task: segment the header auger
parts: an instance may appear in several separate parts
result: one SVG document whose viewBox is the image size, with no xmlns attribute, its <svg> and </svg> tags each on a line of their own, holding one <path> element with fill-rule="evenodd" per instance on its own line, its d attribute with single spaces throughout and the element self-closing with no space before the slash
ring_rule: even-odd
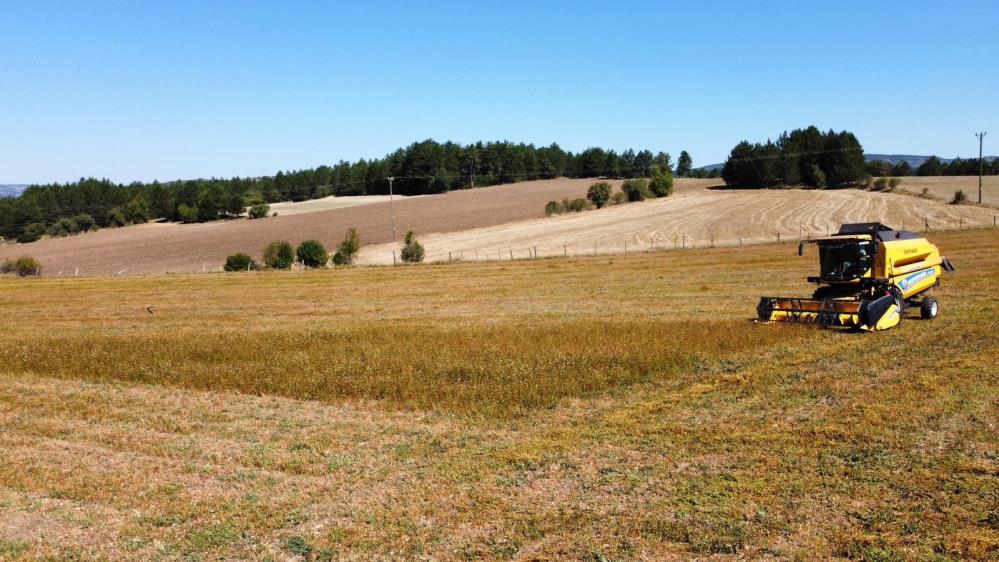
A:
<svg viewBox="0 0 999 562">
<path fill-rule="evenodd" d="M 926 294 L 939 284 L 943 271 L 952 272 L 954 267 L 947 258 L 941 256 L 937 247 L 924 238 L 912 232 L 895 230 L 879 223 L 843 224 L 838 233 L 829 237 L 804 241 L 799 244 L 799 255 L 803 255 L 805 243 L 816 243 L 819 249 L 820 275 L 807 278 L 809 282 L 819 285 L 811 298 L 781 297 L 762 297 L 757 307 L 760 320 L 811 323 L 827 326 L 846 326 L 868 331 L 886 330 L 901 323 L 908 306 L 919 306 L 922 318 L 934 319 L 940 310 L 938 300 Z"/>
</svg>

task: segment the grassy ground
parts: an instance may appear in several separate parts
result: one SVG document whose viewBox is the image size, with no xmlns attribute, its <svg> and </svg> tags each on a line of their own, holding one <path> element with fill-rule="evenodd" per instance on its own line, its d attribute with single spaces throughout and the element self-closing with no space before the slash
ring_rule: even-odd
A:
<svg viewBox="0 0 999 562">
<path fill-rule="evenodd" d="M 674 559 L 715 556 L 900 560 L 986 559 L 999 557 L 999 325 L 995 281 L 999 276 L 999 232 L 939 232 L 933 238 L 960 269 L 940 288 L 941 317 L 932 323 L 912 319 L 880 335 L 748 323 L 760 294 L 805 294 L 815 255 L 798 258 L 790 244 L 617 257 L 298 273 L 237 274 L 123 279 L 0 280 L 0 358 L 0 559 L 446 559 Z"/>
</svg>

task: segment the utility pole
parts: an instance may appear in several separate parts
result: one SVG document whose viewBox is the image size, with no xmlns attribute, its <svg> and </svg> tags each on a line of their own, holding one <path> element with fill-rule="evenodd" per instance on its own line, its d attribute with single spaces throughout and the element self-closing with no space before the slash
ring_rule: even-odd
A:
<svg viewBox="0 0 999 562">
<path fill-rule="evenodd" d="M 390 196 L 390 212 L 392 224 L 392 238 L 394 243 L 396 240 L 396 224 L 394 215 L 393 190 L 393 185 L 394 177 L 388 177 Z"/>
<path fill-rule="evenodd" d="M 978 137 L 979 141 L 980 148 L 979 153 L 979 192 L 978 203 L 982 204 L 983 189 L 982 187 L 983 165 L 983 151 L 982 153 L 983 138 L 986 134 L 986 132 L 980 132 L 975 135 Z"/>
</svg>

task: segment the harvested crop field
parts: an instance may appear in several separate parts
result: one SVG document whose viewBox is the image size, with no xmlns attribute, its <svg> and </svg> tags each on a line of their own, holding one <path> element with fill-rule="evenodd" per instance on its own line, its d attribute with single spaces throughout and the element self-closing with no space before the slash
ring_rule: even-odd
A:
<svg viewBox="0 0 999 562">
<path fill-rule="evenodd" d="M 46 276 L 185 273 L 219 270 L 228 255 L 244 251 L 258 257 L 265 245 L 274 240 L 287 240 L 295 244 L 307 239 L 316 239 L 333 249 L 350 226 L 357 228 L 364 244 L 392 241 L 390 203 L 382 202 L 352 207 L 318 211 L 254 220 L 245 219 L 198 224 L 149 224 L 117 229 L 110 229 L 64 238 L 47 239 L 24 245 L 0 245 L 0 260 L 16 255 L 29 254 L 40 260 Z M 544 205 L 549 200 L 583 196 L 593 180 L 558 179 L 496 186 L 452 192 L 440 195 L 405 198 L 394 202 L 398 239 L 410 228 L 419 232 L 444 232 L 469 229 L 544 216 Z"/>
<path fill-rule="evenodd" d="M 462 231 L 422 236 L 421 240 L 430 261 L 503 259 L 569 255 L 607 254 L 649 250 L 750 244 L 776 241 L 779 233 L 782 240 L 824 235 L 836 231 L 841 224 L 853 222 L 883 222 L 894 227 L 915 230 L 934 230 L 992 226 L 997 210 L 969 205 L 949 205 L 938 201 L 897 194 L 855 190 L 750 190 L 685 189 L 667 198 L 614 206 L 602 209 Z M 397 245 L 385 244 L 364 248 L 359 260 L 362 264 L 392 264 Z"/>
<path fill-rule="evenodd" d="M 501 263 L 130 278 L 0 280 L 2 314 L 11 321 L 0 336 L 0 559 L 216 560 L 719 559 L 987 559 L 999 553 L 999 371 L 996 366 L 999 307 L 992 291 L 999 271 L 999 233 L 980 230 L 938 233 L 932 238 L 959 268 L 940 287 L 941 317 L 931 322 L 910 318 L 890 333 L 864 334 L 748 322 L 759 294 L 807 294 L 815 259 L 797 257 L 792 244 Z"/>
<path fill-rule="evenodd" d="M 949 203 L 953 199 L 955 191 L 962 190 L 967 195 L 968 201 L 978 203 L 978 176 L 946 176 L 924 177 L 913 176 L 901 178 L 900 189 L 912 194 L 921 195 L 924 188 L 929 196 Z M 999 208 L 999 176 L 984 176 L 983 181 L 983 195 L 982 204 Z"/>
</svg>

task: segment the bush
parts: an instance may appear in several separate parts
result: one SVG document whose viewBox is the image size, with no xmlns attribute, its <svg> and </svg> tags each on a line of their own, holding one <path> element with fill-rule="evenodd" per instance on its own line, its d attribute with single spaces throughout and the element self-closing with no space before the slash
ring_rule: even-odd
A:
<svg viewBox="0 0 999 562">
<path fill-rule="evenodd" d="M 73 217 L 72 220 L 76 225 L 79 232 L 87 232 L 94 229 L 97 225 L 95 220 L 91 215 L 82 213 Z"/>
<path fill-rule="evenodd" d="M 35 258 L 28 256 L 23 256 L 16 258 L 8 258 L 0 267 L 0 273 L 9 274 L 14 274 L 20 277 L 37 276 L 41 274 L 41 265 Z"/>
<path fill-rule="evenodd" d="M 265 218 L 268 214 L 270 209 L 268 204 L 261 203 L 251 206 L 248 212 L 248 219 L 254 219 Z"/>
<path fill-rule="evenodd" d="M 146 197 L 137 194 L 127 205 L 125 211 L 125 215 L 129 222 L 136 224 L 145 223 L 152 219 L 153 215 Z"/>
<path fill-rule="evenodd" d="M 224 266 L 224 270 L 228 272 L 232 272 L 256 270 L 258 267 L 256 263 L 250 256 L 244 253 L 237 253 L 228 257 Z"/>
<path fill-rule="evenodd" d="M 263 255 L 263 261 L 266 266 L 273 269 L 280 269 L 285 270 L 290 268 L 295 259 L 294 251 L 290 243 L 286 241 L 276 241 L 269 244 L 264 248 Z"/>
<path fill-rule="evenodd" d="M 616 192 L 612 194 L 611 201 L 611 205 L 618 205 L 626 203 L 628 199 L 626 194 L 622 192 Z"/>
<path fill-rule="evenodd" d="M 877 191 L 882 191 L 886 189 L 888 182 L 887 178 L 883 177 L 879 177 L 873 180 L 873 189 Z"/>
<path fill-rule="evenodd" d="M 76 222 L 71 219 L 63 218 L 48 227 L 47 234 L 54 237 L 64 237 L 71 234 L 75 234 L 79 232 L 79 228 Z"/>
<path fill-rule="evenodd" d="M 889 190 L 893 190 L 897 188 L 901 183 L 901 179 L 897 177 L 890 177 L 888 180 L 888 188 Z"/>
<path fill-rule="evenodd" d="M 305 267 L 316 268 L 325 267 L 330 259 L 327 251 L 321 243 L 315 240 L 306 240 L 299 245 L 296 251 L 297 258 Z"/>
<path fill-rule="evenodd" d="M 605 206 L 611 197 L 612 187 L 608 182 L 599 182 L 591 185 L 588 190 L 586 197 L 593 205 L 599 209 Z"/>
<path fill-rule="evenodd" d="M 353 263 L 354 259 L 360 248 L 360 240 L 355 228 L 350 228 L 347 232 L 345 238 L 338 247 L 337 252 L 333 255 L 333 260 L 336 265 L 349 265 Z"/>
<path fill-rule="evenodd" d="M 649 188 L 655 197 L 666 197 L 672 194 L 674 189 L 674 178 L 669 172 L 657 174 L 649 184 Z"/>
<path fill-rule="evenodd" d="M 45 226 L 40 223 L 32 223 L 27 226 L 19 235 L 16 240 L 20 243 L 30 243 L 39 240 L 46 230 Z"/>
<path fill-rule="evenodd" d="M 581 212 L 590 209 L 590 201 L 583 198 L 570 199 L 563 199 L 561 202 L 551 201 L 547 204 L 545 210 L 548 216 L 573 212 Z"/>
<path fill-rule="evenodd" d="M 401 258 L 403 262 L 410 263 L 414 263 L 423 262 L 425 254 L 423 246 L 415 239 L 415 235 L 411 230 L 405 235 L 404 244 L 401 250 Z"/>
<path fill-rule="evenodd" d="M 129 223 L 127 216 L 119 207 L 114 207 L 109 212 L 108 217 L 108 221 L 111 226 L 120 227 L 127 226 Z"/>
<path fill-rule="evenodd" d="M 962 190 L 957 190 L 954 194 L 952 199 L 951 204 L 961 204 L 967 202 L 967 194 Z"/>
<path fill-rule="evenodd" d="M 178 217 L 181 222 L 188 223 L 193 223 L 198 222 L 199 209 L 196 207 L 189 206 L 185 204 L 179 204 L 177 211 Z"/>
<path fill-rule="evenodd" d="M 626 195 L 629 201 L 633 202 L 645 200 L 645 199 L 654 197 L 654 195 L 649 188 L 649 184 L 647 180 L 643 179 L 631 179 L 625 181 L 622 185 L 622 190 Z"/>
</svg>

